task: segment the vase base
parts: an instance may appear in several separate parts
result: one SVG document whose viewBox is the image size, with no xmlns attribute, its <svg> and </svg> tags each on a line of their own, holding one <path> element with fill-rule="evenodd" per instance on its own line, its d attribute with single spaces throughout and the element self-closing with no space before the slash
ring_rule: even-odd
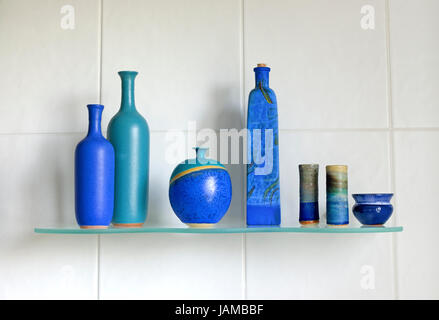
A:
<svg viewBox="0 0 439 320">
<path fill-rule="evenodd" d="M 117 228 L 139 228 L 143 226 L 143 223 L 113 223 L 113 226 Z"/>
<path fill-rule="evenodd" d="M 108 229 L 108 226 L 102 225 L 83 225 L 79 227 L 82 229 Z"/>
<path fill-rule="evenodd" d="M 364 224 L 364 226 L 371 226 L 374 227 L 372 226 L 376 227 L 383 226 L 383 224 Z"/>
<path fill-rule="evenodd" d="M 318 224 L 319 222 L 319 220 L 309 220 L 307 221 L 300 221 L 299 220 L 300 224 L 305 225 L 314 224 Z"/>
<path fill-rule="evenodd" d="M 186 223 L 186 225 L 192 228 L 211 228 L 215 225 L 212 223 Z"/>
<path fill-rule="evenodd" d="M 347 224 L 339 224 L 341 225 L 333 224 L 327 224 L 327 226 L 332 227 L 346 227 L 349 225 Z"/>
</svg>

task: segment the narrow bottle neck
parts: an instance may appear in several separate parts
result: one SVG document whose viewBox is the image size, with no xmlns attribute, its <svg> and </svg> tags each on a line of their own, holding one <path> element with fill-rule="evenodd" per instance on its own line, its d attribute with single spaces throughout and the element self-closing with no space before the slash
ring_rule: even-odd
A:
<svg viewBox="0 0 439 320">
<path fill-rule="evenodd" d="M 135 85 L 135 78 L 137 74 L 137 72 L 119 72 L 119 74 L 121 78 L 121 89 L 122 93 L 121 98 L 121 109 L 125 111 L 131 110 L 135 110 L 136 109 L 135 104 L 134 89 Z"/>
<path fill-rule="evenodd" d="M 255 83 L 256 87 L 259 87 L 261 83 L 263 88 L 264 87 L 269 88 L 269 70 L 255 70 Z"/>
<path fill-rule="evenodd" d="M 96 106 L 92 106 L 88 105 L 89 113 L 89 121 L 88 136 L 102 136 L 101 127 L 101 122 L 103 106 L 100 107 Z"/>
<path fill-rule="evenodd" d="M 208 149 L 209 148 L 205 148 L 195 147 L 196 154 L 196 158 L 197 162 L 202 163 L 206 162 L 205 155 Z"/>
</svg>

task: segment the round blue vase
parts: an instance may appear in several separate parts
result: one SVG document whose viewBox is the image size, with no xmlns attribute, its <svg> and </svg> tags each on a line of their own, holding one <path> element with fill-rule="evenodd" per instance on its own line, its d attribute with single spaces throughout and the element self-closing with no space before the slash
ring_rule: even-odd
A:
<svg viewBox="0 0 439 320">
<path fill-rule="evenodd" d="M 353 212 L 355 217 L 364 225 L 383 225 L 391 216 L 393 212 L 393 207 L 390 201 L 393 195 L 391 192 L 387 194 L 354 194 L 352 195 L 356 203 L 353 207 Z"/>
<path fill-rule="evenodd" d="M 114 200 L 115 154 L 113 147 L 110 142 L 103 137 L 101 131 L 101 117 L 104 106 L 97 104 L 91 104 L 87 106 L 89 111 L 89 128 L 87 136 L 77 145 L 75 152 L 75 208 L 77 221 L 81 228 L 94 229 L 107 228 L 111 222 L 113 214 Z"/>
<path fill-rule="evenodd" d="M 224 166 L 217 161 L 205 158 L 205 152 L 209 149 L 205 148 L 194 148 L 196 151 L 196 158 L 187 160 L 179 164 L 173 171 L 170 179 L 169 196 L 171 205 L 178 218 L 184 223 L 192 227 L 210 227 L 221 220 L 229 208 L 232 196 L 232 186 L 229 174 Z"/>
</svg>

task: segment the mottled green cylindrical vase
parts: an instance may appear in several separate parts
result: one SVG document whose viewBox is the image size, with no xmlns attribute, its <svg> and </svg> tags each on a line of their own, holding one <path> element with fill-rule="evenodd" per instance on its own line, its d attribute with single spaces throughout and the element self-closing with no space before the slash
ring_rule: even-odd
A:
<svg viewBox="0 0 439 320">
<path fill-rule="evenodd" d="M 134 80 L 137 74 L 135 71 L 122 71 L 118 73 L 122 82 L 122 96 L 120 110 L 111 120 L 108 127 L 108 139 L 112 144 L 115 150 L 115 198 L 113 219 L 112 223 L 117 227 L 140 227 L 145 221 L 147 213 L 148 201 L 149 157 L 149 145 L 150 141 L 149 128 L 147 122 L 136 109 L 134 98 Z"/>
<path fill-rule="evenodd" d="M 318 180 L 319 164 L 299 164 L 300 186 L 300 205 L 299 222 L 304 225 L 310 224 L 314 224 L 319 222 L 319 216 L 318 193 Z"/>
<path fill-rule="evenodd" d="M 348 180 L 347 173 L 348 169 L 346 165 L 328 165 L 326 167 L 327 209 L 327 225 L 344 226 L 349 224 L 348 192 Z"/>
</svg>

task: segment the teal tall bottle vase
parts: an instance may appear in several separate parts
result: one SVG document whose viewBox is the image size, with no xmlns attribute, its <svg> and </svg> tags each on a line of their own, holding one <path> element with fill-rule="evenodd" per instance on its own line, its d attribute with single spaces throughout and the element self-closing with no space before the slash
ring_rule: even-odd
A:
<svg viewBox="0 0 439 320">
<path fill-rule="evenodd" d="M 115 227 L 141 227 L 146 220 L 148 204 L 149 160 L 149 147 L 150 137 L 148 123 L 136 109 L 134 98 L 134 80 L 138 73 L 134 71 L 122 71 L 118 73 L 122 82 L 122 96 L 120 110 L 111 120 L 108 127 L 108 139 L 114 147 L 115 151 L 115 194 L 114 213 L 112 222 Z"/>
</svg>

